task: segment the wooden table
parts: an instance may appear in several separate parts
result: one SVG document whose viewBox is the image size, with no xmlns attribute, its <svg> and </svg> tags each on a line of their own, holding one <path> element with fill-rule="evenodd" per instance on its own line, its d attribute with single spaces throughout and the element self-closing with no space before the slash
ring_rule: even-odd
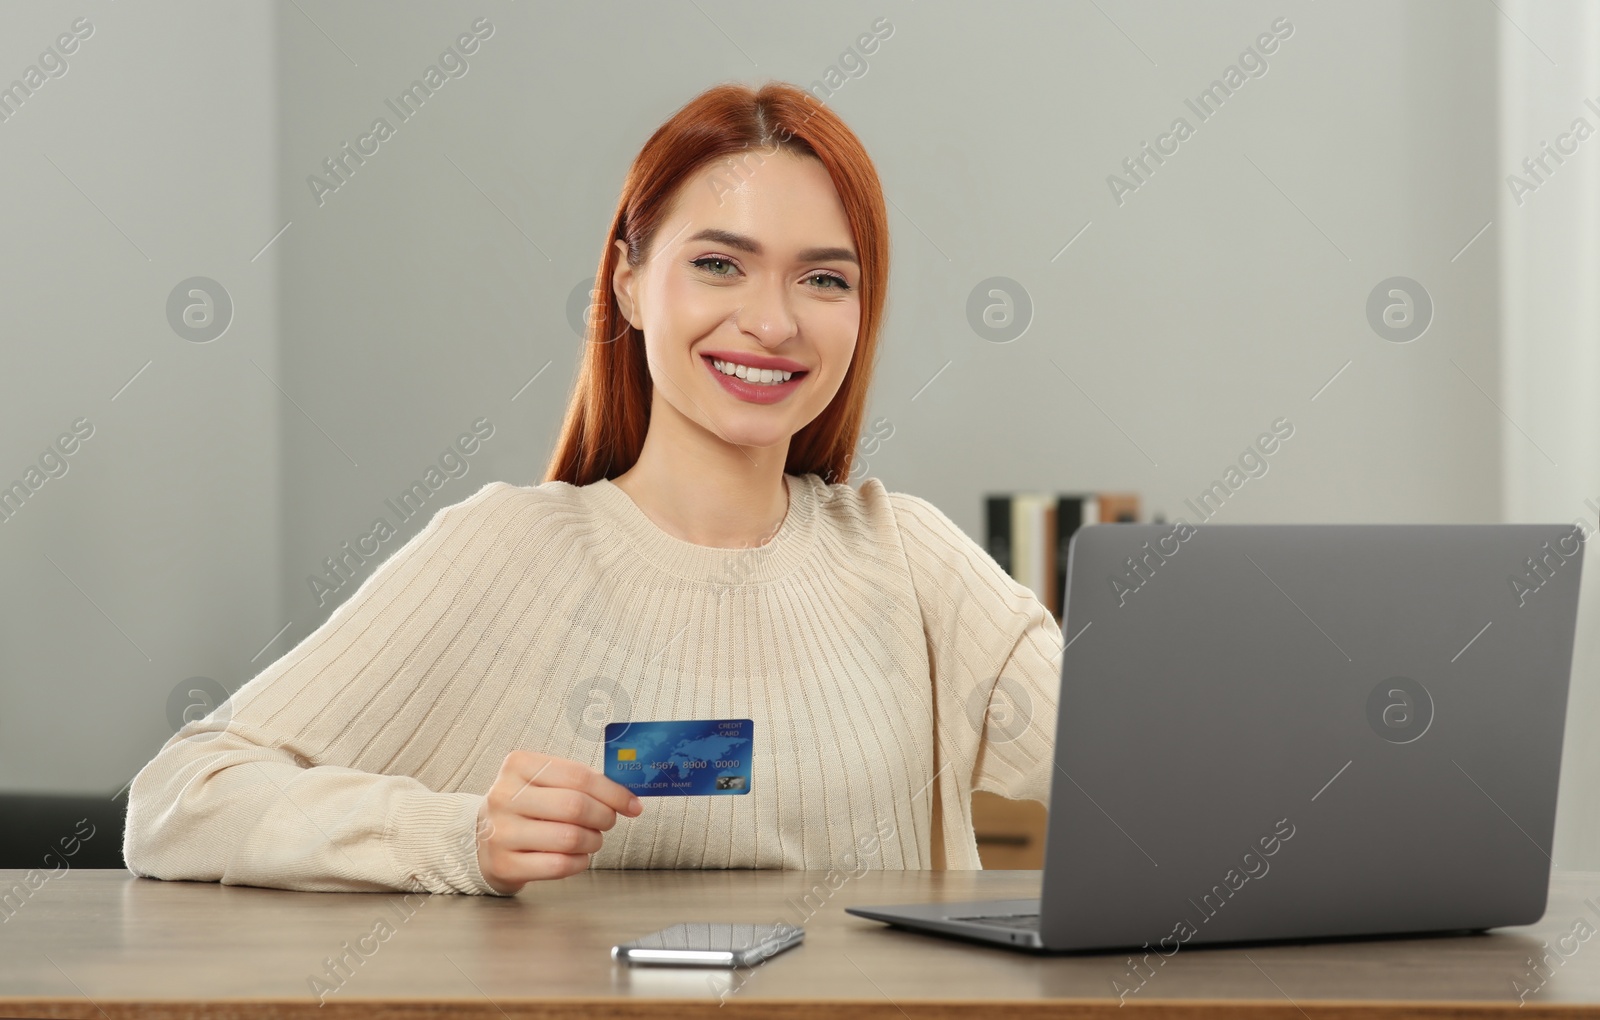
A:
<svg viewBox="0 0 1600 1020">
<path fill-rule="evenodd" d="M 530 884 L 518 897 L 310 893 L 138 879 L 120 871 L 71 870 L 52 878 L 0 913 L 0 1017 L 148 1018 L 231 1017 L 782 1017 L 1133 1016 L 1313 1018 L 1371 1016 L 1467 1018 L 1520 1015 L 1514 982 L 1532 990 L 1521 1015 L 1600 1016 L 1600 938 L 1567 941 L 1570 958 L 1556 957 L 1558 942 L 1581 919 L 1600 934 L 1600 873 L 1555 872 L 1548 911 L 1539 924 L 1473 936 L 1183 950 L 1120 1005 L 1112 981 L 1129 982 L 1126 954 L 1041 957 L 899 931 L 842 913 L 844 905 L 1036 895 L 1038 872 L 868 872 L 856 878 L 811 872 L 592 872 L 558 882 Z M 629 968 L 610 961 L 609 946 L 682 919 L 804 923 L 806 944 L 742 972 Z M 1543 981 L 1527 962 L 1542 952 L 1549 942 L 1552 972 Z M 326 966 L 348 946 L 355 953 L 343 977 Z M 23 876 L 0 871 L 0 893 Z"/>
</svg>

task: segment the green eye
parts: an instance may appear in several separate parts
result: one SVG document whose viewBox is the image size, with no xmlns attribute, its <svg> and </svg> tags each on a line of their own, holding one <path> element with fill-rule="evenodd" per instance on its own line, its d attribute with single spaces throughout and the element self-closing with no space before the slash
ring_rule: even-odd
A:
<svg viewBox="0 0 1600 1020">
<path fill-rule="evenodd" d="M 810 279 L 815 280 L 822 280 L 831 281 L 831 286 L 819 289 L 837 289 L 846 291 L 850 289 L 848 282 L 842 277 L 835 274 L 819 272 Z"/>
<path fill-rule="evenodd" d="M 732 263 L 727 259 L 716 257 L 707 257 L 700 259 L 694 260 L 691 264 L 706 270 L 714 275 L 723 276 L 730 275 L 729 273 L 712 270 L 708 268 L 707 264 L 710 263 L 720 264 L 732 268 Z"/>
</svg>

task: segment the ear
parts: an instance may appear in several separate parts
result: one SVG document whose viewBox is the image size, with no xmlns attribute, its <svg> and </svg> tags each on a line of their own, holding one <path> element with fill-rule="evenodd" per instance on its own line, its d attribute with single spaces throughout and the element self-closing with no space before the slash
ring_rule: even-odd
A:
<svg viewBox="0 0 1600 1020">
<path fill-rule="evenodd" d="M 614 244 L 620 253 L 614 271 L 612 284 L 619 310 L 625 319 L 636 329 L 642 329 L 634 294 L 634 290 L 638 279 L 633 267 L 627 262 L 627 245 L 622 239 L 615 239 Z"/>
</svg>

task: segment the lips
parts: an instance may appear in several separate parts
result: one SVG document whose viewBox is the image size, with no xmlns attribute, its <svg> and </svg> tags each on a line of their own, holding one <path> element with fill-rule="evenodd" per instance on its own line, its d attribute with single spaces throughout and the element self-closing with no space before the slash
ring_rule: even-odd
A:
<svg viewBox="0 0 1600 1020">
<path fill-rule="evenodd" d="M 728 393 L 745 402 L 760 404 L 771 404 L 783 400 L 799 386 L 809 373 L 803 370 L 797 371 L 786 382 L 763 384 L 750 382 L 725 374 L 716 368 L 710 355 L 702 355 L 701 359 L 707 370 Z"/>
<path fill-rule="evenodd" d="M 732 350 L 706 350 L 699 352 L 701 356 L 725 362 L 729 362 L 752 368 L 778 370 L 788 372 L 808 372 L 807 366 L 791 359 L 762 354 Z"/>
</svg>

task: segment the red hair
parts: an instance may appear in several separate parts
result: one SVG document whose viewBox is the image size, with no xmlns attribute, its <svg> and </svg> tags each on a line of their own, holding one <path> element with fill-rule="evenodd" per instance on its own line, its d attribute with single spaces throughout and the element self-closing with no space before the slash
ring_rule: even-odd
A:
<svg viewBox="0 0 1600 1020">
<path fill-rule="evenodd" d="M 791 438 L 784 471 L 791 474 L 817 473 L 829 483 L 848 479 L 875 360 L 888 274 L 888 223 L 877 171 L 858 138 L 834 113 L 807 91 L 786 83 L 770 81 L 758 90 L 742 84 L 720 84 L 701 93 L 660 126 L 645 144 L 629 169 L 598 269 L 583 354 L 563 425 L 544 480 L 583 485 L 619 475 L 634 465 L 641 451 L 648 426 L 652 388 L 642 334 L 621 315 L 611 283 L 619 254 L 612 239 L 624 240 L 630 266 L 642 265 L 680 187 L 700 168 L 728 156 L 744 153 L 743 167 L 781 150 L 818 159 L 827 170 L 849 222 L 860 263 L 861 312 L 854 356 L 839 390 L 826 409 Z"/>
</svg>

